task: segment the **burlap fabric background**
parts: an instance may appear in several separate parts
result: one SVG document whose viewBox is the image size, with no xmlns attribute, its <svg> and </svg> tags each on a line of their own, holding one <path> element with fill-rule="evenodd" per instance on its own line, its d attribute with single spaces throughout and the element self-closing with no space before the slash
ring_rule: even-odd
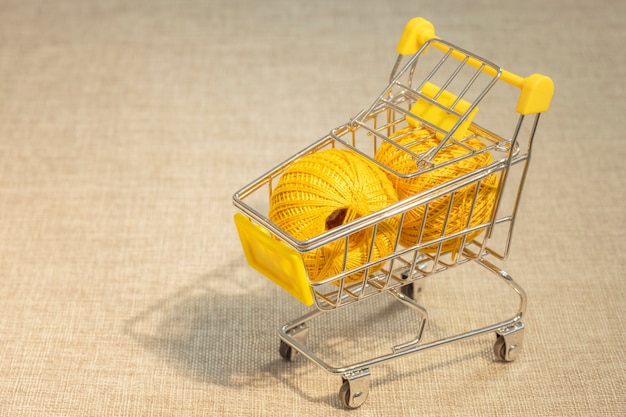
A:
<svg viewBox="0 0 626 417">
<path fill-rule="evenodd" d="M 433 20 L 440 35 L 521 74 L 541 72 L 553 77 L 557 88 L 550 112 L 542 119 L 511 256 L 505 267 L 529 293 L 525 349 L 518 360 L 507 365 L 494 360 L 491 338 L 481 337 L 372 368 L 373 384 L 368 401 L 354 416 L 620 416 L 626 413 L 624 344 L 625 258 L 625 86 L 626 3 L 622 1 L 334 1 L 70 1 L 0 0 L 0 416 L 332 416 L 345 414 L 336 398 L 340 380 L 303 359 L 289 365 L 278 357 L 276 327 L 307 310 L 245 264 L 233 223 L 232 192 L 369 105 L 385 84 L 395 57 L 395 46 L 406 20 L 417 15 Z M 348 312 L 311 333 L 340 357 L 350 358 L 377 344 L 372 335 L 403 339 L 411 323 L 401 310 L 386 305 L 386 297 Z M 427 286 L 424 296 L 428 303 L 453 307 L 465 302 L 481 307 L 450 316 L 434 313 L 432 332 L 463 328 L 507 305 L 489 281 L 476 280 L 472 268 L 460 268 Z"/>
</svg>

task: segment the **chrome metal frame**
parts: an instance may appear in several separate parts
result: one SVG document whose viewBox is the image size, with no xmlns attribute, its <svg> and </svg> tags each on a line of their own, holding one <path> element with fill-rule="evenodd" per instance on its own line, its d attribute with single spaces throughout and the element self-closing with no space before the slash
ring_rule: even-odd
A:
<svg viewBox="0 0 626 417">
<path fill-rule="evenodd" d="M 521 115 L 511 137 L 504 138 L 472 122 L 466 138 L 453 137 L 456 130 L 468 118 L 470 113 L 498 81 L 502 70 L 496 65 L 450 43 L 436 38 L 426 42 L 418 52 L 401 65 L 407 57 L 399 56 L 392 70 L 389 84 L 368 109 L 360 112 L 346 124 L 333 129 L 330 133 L 291 157 L 237 192 L 233 198 L 235 206 L 252 221 L 302 254 L 342 240 L 347 251 L 349 241 L 356 233 L 367 230 L 372 231 L 372 243 L 379 223 L 393 217 L 398 218 L 401 226 L 408 211 L 422 206 L 426 213 L 433 201 L 448 196 L 450 201 L 445 223 L 449 220 L 456 190 L 473 185 L 476 189 L 470 216 L 476 203 L 479 187 L 484 179 L 494 174 L 499 176 L 496 204 L 491 218 L 483 224 L 470 227 L 470 219 L 463 231 L 424 242 L 419 238 L 414 246 L 400 246 L 398 234 L 393 253 L 380 259 L 372 259 L 356 269 L 346 270 L 335 276 L 310 283 L 316 309 L 281 326 L 278 332 L 281 342 L 280 354 L 287 360 L 295 359 L 298 353 L 328 372 L 342 376 L 341 401 L 347 408 L 357 408 L 367 399 L 371 377 L 370 368 L 380 363 L 461 340 L 494 332 L 497 336 L 494 346 L 495 357 L 505 361 L 513 361 L 520 354 L 525 328 L 522 321 L 525 315 L 527 302 L 526 293 L 512 277 L 493 262 L 507 259 L 513 230 L 539 116 L 527 117 L 532 123 L 528 137 L 521 142 L 519 136 L 528 119 Z M 291 163 L 301 157 L 324 149 L 338 147 L 352 150 L 399 177 L 410 178 L 441 167 L 433 162 L 433 156 L 446 146 L 463 146 L 470 137 L 480 140 L 486 145 L 480 150 L 468 149 L 467 158 L 488 151 L 497 157 L 492 164 L 449 181 L 423 193 L 409 197 L 381 211 L 365 216 L 305 241 L 298 240 L 287 234 L 268 219 L 263 209 L 251 201 L 259 194 L 266 200 L 283 172 Z M 323 360 L 306 345 L 310 323 L 322 314 L 383 293 L 388 294 L 417 314 L 419 322 L 415 336 L 405 343 L 391 347 L 390 353 L 348 365 L 333 366 Z M 473 260 L 503 282 L 519 297 L 519 306 L 513 315 L 490 325 L 424 343 L 423 336 L 428 318 L 428 311 L 417 302 L 411 289 L 423 284 L 426 278 Z M 453 50 L 465 57 L 443 82 L 439 94 L 456 81 L 470 59 L 475 69 L 461 88 L 456 100 L 451 106 L 444 106 L 434 97 L 427 97 L 421 90 L 449 61 Z M 395 142 L 394 134 L 407 125 L 407 118 L 418 120 L 423 127 L 442 137 L 438 147 L 424 154 L 415 154 Z M 390 143 L 413 156 L 416 162 L 414 172 L 401 174 L 375 160 L 372 155 L 381 143 Z M 447 131 L 410 112 L 415 100 L 423 100 L 459 118 L 458 122 Z M 447 50 L 424 79 L 416 83 L 413 79 L 423 54 L 437 43 Z M 515 185 L 512 208 L 507 213 L 500 213 L 500 206 L 512 168 L 521 172 L 519 182 Z M 485 68 L 490 68 L 491 78 L 475 93 L 468 109 L 461 113 L 456 110 L 456 104 L 477 87 L 479 76 L 484 78 Z M 446 240 L 462 238 L 462 244 L 457 253 L 444 253 L 441 248 Z M 503 248 L 493 247 L 490 243 L 495 228 L 506 230 Z M 483 231 L 481 238 L 467 239 L 469 233 Z M 359 273 L 364 277 L 357 281 L 345 279 Z M 435 253 L 425 253 L 424 248 L 439 246 Z"/>
</svg>

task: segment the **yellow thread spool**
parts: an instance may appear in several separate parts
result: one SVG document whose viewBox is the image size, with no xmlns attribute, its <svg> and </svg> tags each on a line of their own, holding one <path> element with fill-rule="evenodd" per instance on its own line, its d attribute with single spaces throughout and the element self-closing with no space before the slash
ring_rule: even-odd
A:
<svg viewBox="0 0 626 417">
<path fill-rule="evenodd" d="M 457 161 L 411 178 L 405 179 L 389 174 L 400 199 L 418 194 L 456 178 L 493 163 L 490 152 L 483 152 L 470 156 L 471 150 L 456 144 L 442 148 L 430 161 L 436 165 L 458 158 L 462 158 Z M 443 237 L 460 232 L 468 227 L 468 219 L 471 212 L 469 227 L 474 227 L 490 221 L 495 202 L 498 183 L 498 174 L 491 174 L 481 181 L 473 212 L 471 208 L 473 204 L 477 185 L 471 184 L 455 191 L 449 217 Z M 424 204 L 406 213 L 402 230 L 400 243 L 407 247 L 417 245 L 424 221 L 421 244 L 441 238 L 450 203 L 450 196 L 446 195 L 431 202 L 426 213 Z M 408 174 L 416 171 L 416 160 L 409 154 L 386 142 L 380 146 L 375 156 L 378 161 L 401 174 Z M 418 129 L 398 139 L 397 142 L 420 156 L 438 145 L 441 141 L 427 129 Z M 442 245 L 442 252 L 458 251 L 463 242 L 462 237 L 445 240 Z M 463 142 L 465 146 L 477 151 L 486 147 L 479 139 L 473 138 Z M 425 253 L 432 253 L 438 251 L 438 245 L 434 244 L 421 249 Z M 476 238 L 483 230 L 467 234 L 466 243 Z M 408 132 L 408 128 L 397 132 L 396 137 Z"/>
<path fill-rule="evenodd" d="M 326 149 L 303 157 L 291 164 L 282 175 L 270 197 L 269 219 L 291 236 L 300 240 L 306 240 L 319 235 L 331 229 L 384 208 L 398 201 L 397 194 L 392 184 L 383 171 L 373 163 L 355 153 L 346 150 Z M 399 222 L 397 218 L 390 218 L 378 224 L 376 235 L 372 241 L 373 227 L 350 235 L 348 246 L 348 258 L 346 262 L 346 271 L 362 266 L 367 262 L 371 252 L 371 262 L 393 253 Z M 311 280 L 320 281 L 343 272 L 344 257 L 346 240 L 342 238 L 318 249 L 305 253 L 303 259 Z M 362 274 L 353 274 L 347 279 L 357 280 L 362 278 Z"/>
</svg>

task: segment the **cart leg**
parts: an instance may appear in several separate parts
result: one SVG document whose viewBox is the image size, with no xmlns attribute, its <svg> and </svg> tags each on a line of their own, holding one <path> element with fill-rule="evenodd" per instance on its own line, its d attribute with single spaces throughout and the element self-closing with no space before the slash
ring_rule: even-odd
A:
<svg viewBox="0 0 626 417">
<path fill-rule="evenodd" d="M 339 399 L 344 407 L 354 409 L 360 407 L 367 399 L 369 391 L 371 375 L 368 368 L 363 369 L 343 374 L 342 378 L 343 380 L 342 385 L 339 391 Z"/>
<path fill-rule="evenodd" d="M 301 344 L 305 344 L 309 333 L 309 329 L 305 322 L 298 326 L 288 331 L 287 330 L 287 334 L 297 342 Z M 279 353 L 284 359 L 288 361 L 292 361 L 296 358 L 298 351 L 290 345 L 281 339 L 280 342 Z"/>
<path fill-rule="evenodd" d="M 496 331 L 497 338 L 494 347 L 494 353 L 499 360 L 509 362 L 515 360 L 521 352 L 523 342 L 523 338 L 525 326 L 521 322 L 517 322 L 509 326 L 501 328 Z"/>
</svg>

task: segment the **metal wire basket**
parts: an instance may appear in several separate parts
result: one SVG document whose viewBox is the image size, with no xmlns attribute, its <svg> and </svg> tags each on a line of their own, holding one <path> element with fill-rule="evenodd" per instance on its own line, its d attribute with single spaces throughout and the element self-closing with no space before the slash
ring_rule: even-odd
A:
<svg viewBox="0 0 626 417">
<path fill-rule="evenodd" d="M 313 311 L 282 326 L 279 331 L 281 356 L 290 361 L 300 353 L 327 371 L 343 376 L 340 399 L 344 407 L 355 408 L 363 404 L 369 391 L 370 367 L 378 363 L 459 340 L 491 332 L 497 335 L 494 351 L 499 360 L 512 361 L 521 349 L 526 298 L 524 290 L 497 264 L 508 257 L 514 225 L 540 114 L 548 110 L 554 88 L 551 79 L 538 73 L 522 78 L 474 54 L 436 36 L 432 24 L 424 19 L 416 18 L 408 22 L 398 45 L 399 56 L 391 72 L 389 83 L 368 108 L 236 192 L 232 200 L 238 209 L 235 220 L 248 263 L 306 305 L 316 307 Z M 329 230 L 310 239 L 297 240 L 267 218 L 269 198 L 286 169 L 301 158 L 331 148 L 345 149 L 370 161 L 394 178 L 409 180 L 483 154 L 490 156 L 488 164 L 449 179 L 413 195 L 406 196 L 390 206 Z M 418 333 L 407 342 L 393 347 L 388 354 L 345 366 L 331 366 L 307 347 L 308 323 L 321 314 L 386 292 L 418 314 Z M 507 285 L 519 298 L 517 309 L 512 316 L 487 326 L 424 343 L 422 337 L 427 321 L 427 310 L 415 301 L 416 295 L 426 278 L 457 267 L 474 261 Z M 519 91 L 510 134 L 497 134 L 477 122 L 478 105 L 500 83 Z M 349 242 L 359 234 L 367 233 L 373 241 L 380 232 L 379 225 L 390 218 L 398 219 L 398 231 L 392 251 L 385 256 L 369 258 L 356 266 L 347 263 Z M 302 262 L 306 254 L 330 244 L 342 244 L 345 249 L 343 267 L 339 273 L 321 279 L 311 276 Z M 377 151 L 384 146 L 405 154 L 414 162 L 412 169 L 400 171 L 376 158 Z M 452 230 L 446 226 L 459 216 L 454 203 L 461 190 L 472 190 L 467 199 L 467 212 L 460 225 Z M 443 212 L 438 214 L 443 226 L 435 237 L 424 234 L 436 202 L 446 201 Z M 407 222 L 407 214 L 420 210 L 422 221 L 411 240 L 401 239 L 401 231 Z M 495 184 L 488 215 L 477 221 L 478 205 L 484 202 L 480 193 L 488 181 Z M 417 152 L 402 139 L 411 135 L 421 140 L 432 139 L 433 147 Z M 456 158 L 442 159 L 437 156 L 454 149 Z"/>
</svg>

